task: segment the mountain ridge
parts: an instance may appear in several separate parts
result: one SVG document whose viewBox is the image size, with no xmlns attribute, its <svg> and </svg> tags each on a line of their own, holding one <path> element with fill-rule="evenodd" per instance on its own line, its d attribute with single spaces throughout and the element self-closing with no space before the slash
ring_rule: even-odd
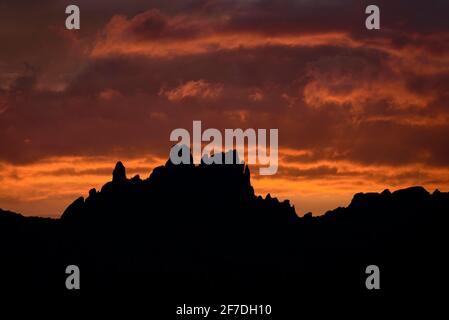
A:
<svg viewBox="0 0 449 320">
<path fill-rule="evenodd" d="M 86 275 L 83 287 L 109 290 L 118 286 L 109 279 L 116 279 L 123 287 L 134 290 L 141 287 L 142 275 L 160 290 L 179 290 L 179 283 L 184 283 L 186 288 L 198 287 L 200 292 L 218 292 L 251 287 L 253 293 L 290 289 L 298 286 L 306 290 L 317 291 L 332 287 L 359 292 L 364 286 L 364 271 L 367 265 L 375 264 L 388 273 L 382 277 L 389 287 L 398 290 L 405 288 L 413 290 L 428 288 L 428 280 L 442 273 L 435 272 L 445 265 L 442 254 L 447 248 L 447 213 L 449 209 L 449 194 L 437 190 L 431 194 L 422 187 L 413 187 L 392 192 L 385 190 L 380 193 L 356 193 L 348 207 L 340 207 L 315 217 L 309 214 L 299 218 L 288 200 L 282 202 L 268 194 L 264 198 L 255 194 L 251 184 L 249 168 L 244 164 L 220 165 L 174 165 L 169 159 L 165 165 L 155 168 L 147 179 L 142 179 L 138 176 L 127 178 L 124 164 L 118 161 L 112 173 L 112 180 L 103 185 L 100 191 L 91 188 L 88 198 L 80 197 L 67 207 L 59 219 L 27 217 L 0 209 L 0 247 L 5 258 L 0 266 L 1 279 L 5 288 L 36 288 L 46 290 L 64 290 L 65 266 L 73 264 L 78 265 Z"/>
</svg>

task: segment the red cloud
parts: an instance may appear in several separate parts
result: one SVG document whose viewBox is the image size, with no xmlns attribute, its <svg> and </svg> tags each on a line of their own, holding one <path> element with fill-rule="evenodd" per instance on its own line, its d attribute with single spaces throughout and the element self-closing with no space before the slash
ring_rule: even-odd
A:
<svg viewBox="0 0 449 320">
<path fill-rule="evenodd" d="M 162 88 L 159 93 L 159 95 L 163 95 L 167 97 L 171 101 L 177 101 L 182 100 L 189 97 L 196 97 L 204 99 L 214 99 L 218 97 L 222 94 L 223 88 L 223 84 L 211 84 L 204 80 L 193 80 L 180 85 L 177 87 L 169 90 Z"/>
</svg>

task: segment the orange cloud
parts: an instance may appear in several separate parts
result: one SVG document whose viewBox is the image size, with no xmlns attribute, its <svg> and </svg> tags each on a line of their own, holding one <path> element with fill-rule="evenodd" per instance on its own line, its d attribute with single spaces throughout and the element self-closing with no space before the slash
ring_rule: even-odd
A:
<svg viewBox="0 0 449 320">
<path fill-rule="evenodd" d="M 212 84 L 204 80 L 198 80 L 196 81 L 189 81 L 173 89 L 167 90 L 161 87 L 159 94 L 167 97 L 171 101 L 177 101 L 182 100 L 189 97 L 196 97 L 204 99 L 212 99 L 216 98 L 220 96 L 223 90 L 223 84 Z"/>
<path fill-rule="evenodd" d="M 385 101 L 395 108 L 401 109 L 414 108 L 425 108 L 434 98 L 433 94 L 419 94 L 410 90 L 401 74 L 389 72 L 379 72 L 386 69 L 383 65 L 373 66 L 367 61 L 363 59 L 345 56 L 336 56 L 334 57 L 326 57 L 308 66 L 307 75 L 310 79 L 304 88 L 304 100 L 309 106 L 316 107 L 320 107 L 331 104 L 352 106 L 354 111 L 362 111 L 367 104 Z"/>
<path fill-rule="evenodd" d="M 322 34 L 289 36 L 291 35 L 272 37 L 250 33 L 230 34 L 215 34 L 197 38 L 158 42 L 150 40 L 146 41 L 134 41 L 131 39 L 111 39 L 107 36 L 104 38 L 100 38 L 91 52 L 91 57 L 95 58 L 107 56 L 112 54 L 119 55 L 129 54 L 134 55 L 142 55 L 159 58 L 171 58 L 186 55 L 195 55 L 224 50 L 233 50 L 241 48 L 254 48 L 266 46 L 292 46 L 311 47 L 329 45 L 354 47 L 358 44 L 343 33 L 335 33 L 331 32 Z"/>
<path fill-rule="evenodd" d="M 111 55 L 137 54 L 161 58 L 167 58 L 186 55 L 197 54 L 242 48 L 253 48 L 267 45 L 274 46 L 280 45 L 285 46 L 316 46 L 332 44 L 339 46 L 348 46 L 353 47 L 359 45 L 344 32 L 327 32 L 310 34 L 285 32 L 285 34 L 265 35 L 255 30 L 232 30 L 230 15 L 225 13 L 211 16 L 202 14 L 179 14 L 171 16 L 164 15 L 158 9 L 152 9 L 128 19 L 124 16 L 120 15 L 113 16 L 98 38 L 91 52 L 91 57 L 99 57 Z"/>
<path fill-rule="evenodd" d="M 103 100 L 110 100 L 118 98 L 122 96 L 117 90 L 111 89 L 105 89 L 99 93 L 99 98 Z"/>
</svg>

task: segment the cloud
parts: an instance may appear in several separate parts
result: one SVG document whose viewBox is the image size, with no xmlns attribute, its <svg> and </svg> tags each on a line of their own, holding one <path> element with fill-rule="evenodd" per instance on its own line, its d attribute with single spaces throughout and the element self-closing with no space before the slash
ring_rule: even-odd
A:
<svg viewBox="0 0 449 320">
<path fill-rule="evenodd" d="M 163 95 L 167 97 L 171 101 L 177 101 L 182 100 L 186 98 L 192 97 L 196 97 L 204 99 L 214 99 L 218 97 L 222 94 L 223 90 L 223 84 L 211 84 L 204 80 L 192 80 L 178 86 L 178 87 L 168 90 L 161 88 L 159 95 Z"/>
<path fill-rule="evenodd" d="M 122 97 L 121 93 L 119 91 L 112 89 L 105 89 L 99 93 L 99 98 L 103 100 L 109 100 L 116 99 Z"/>
<path fill-rule="evenodd" d="M 309 64 L 306 71 L 309 80 L 304 89 L 304 98 L 306 103 L 313 107 L 322 107 L 328 105 L 349 105 L 357 112 L 362 111 L 368 104 L 387 102 L 391 107 L 400 109 L 413 108 L 425 108 L 433 99 L 432 94 L 417 93 L 409 88 L 402 74 L 391 69 L 387 63 L 389 58 L 385 57 L 385 61 L 379 61 L 380 57 L 373 57 L 369 60 L 364 56 L 341 56 L 323 57 Z"/>
</svg>

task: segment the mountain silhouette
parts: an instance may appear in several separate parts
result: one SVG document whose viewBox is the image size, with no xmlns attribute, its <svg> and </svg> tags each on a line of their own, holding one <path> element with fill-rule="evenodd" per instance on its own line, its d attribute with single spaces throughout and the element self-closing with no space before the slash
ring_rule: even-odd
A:
<svg viewBox="0 0 449 320">
<path fill-rule="evenodd" d="M 447 217 L 449 210 L 449 194 L 437 191 L 430 193 L 420 186 L 391 192 L 387 189 L 381 193 L 360 193 L 355 195 L 348 207 L 335 209 L 315 218 L 311 213 L 299 218 L 288 200 L 281 202 L 269 194 L 263 198 L 256 195 L 251 185 L 249 168 L 245 164 L 219 165 L 173 164 L 169 159 L 165 165 L 155 168 L 147 179 L 142 179 L 137 175 L 128 179 L 125 167 L 121 162 L 117 162 L 111 178 L 99 191 L 91 189 L 87 198 L 80 197 L 67 207 L 59 219 L 27 217 L 12 212 L 0 210 L 0 246 L 2 257 L 0 268 L 1 290 L 19 290 L 65 291 L 65 266 L 79 265 L 82 276 L 82 290 L 142 290 L 146 288 L 159 292 L 183 294 L 223 294 L 227 292 L 280 295 L 343 290 L 365 294 L 365 268 L 369 265 L 378 265 L 382 273 L 382 289 L 388 292 L 430 290 L 439 286 L 446 269 Z"/>
</svg>

